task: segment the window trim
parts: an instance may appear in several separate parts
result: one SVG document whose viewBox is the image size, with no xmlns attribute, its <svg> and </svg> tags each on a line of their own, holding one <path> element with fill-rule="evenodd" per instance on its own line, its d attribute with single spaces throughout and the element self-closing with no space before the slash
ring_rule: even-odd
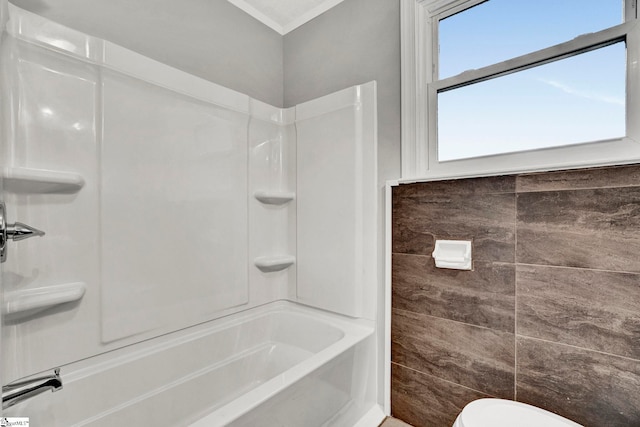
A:
<svg viewBox="0 0 640 427">
<path fill-rule="evenodd" d="M 402 180 L 434 179 L 493 175 L 497 174 L 634 163 L 640 161 L 640 115 L 640 27 L 636 18 L 636 0 L 625 0 L 625 22 L 601 31 L 580 36 L 572 40 L 531 53 L 440 80 L 435 80 L 438 21 L 481 3 L 486 0 L 401 0 L 402 124 Z M 442 162 L 437 162 L 437 116 L 433 112 L 437 111 L 437 92 L 471 84 L 501 75 L 515 72 L 609 45 L 626 39 L 627 47 L 626 122 L 627 134 L 624 138 L 465 159 Z"/>
</svg>

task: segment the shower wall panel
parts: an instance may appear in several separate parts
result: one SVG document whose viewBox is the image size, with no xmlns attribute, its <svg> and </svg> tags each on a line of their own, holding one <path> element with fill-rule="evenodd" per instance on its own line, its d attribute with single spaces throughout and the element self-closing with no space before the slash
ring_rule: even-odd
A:
<svg viewBox="0 0 640 427">
<path fill-rule="evenodd" d="M 101 154 L 101 206 L 102 335 L 105 342 L 168 326 L 173 330 L 207 320 L 218 311 L 248 302 L 247 257 L 247 115 L 210 104 L 119 74 L 105 72 L 102 81 L 103 107 L 103 135 Z"/>
<path fill-rule="evenodd" d="M 4 145 L 1 155 L 8 220 L 28 223 L 47 232 L 44 237 L 10 244 L 8 260 L 3 266 L 3 381 L 7 382 L 119 348 L 287 296 L 280 288 L 267 285 L 251 295 L 249 273 L 248 149 L 249 97 L 195 77 L 103 41 L 75 32 L 13 7 L 2 45 L 2 124 Z M 23 309 L 36 301 L 34 308 Z"/>
<path fill-rule="evenodd" d="M 376 153 L 376 82 L 372 82 L 339 92 L 296 106 L 297 148 L 298 223 L 297 234 L 298 268 L 297 298 L 300 302 L 354 317 L 373 317 L 373 313 L 364 312 L 365 304 L 369 302 L 366 290 L 372 283 L 376 283 L 377 220 Z"/>
<path fill-rule="evenodd" d="M 3 138 L 6 143 L 1 154 L 5 185 L 4 199 L 9 222 L 19 221 L 27 223 L 45 231 L 47 236 L 9 244 L 7 261 L 3 265 L 3 373 L 5 382 L 92 354 L 96 348 L 96 328 L 99 324 L 98 251 L 96 231 L 98 227 L 97 208 L 96 125 L 95 110 L 99 85 L 96 67 L 68 56 L 63 56 L 5 35 L 2 48 L 2 94 Z M 86 289 L 82 300 L 59 305 L 40 312 L 35 310 L 7 313 L 10 304 L 20 304 L 28 294 L 41 293 L 67 285 L 77 285 L 79 290 Z M 51 191 L 32 179 L 14 179 L 9 177 L 48 171 L 72 172 L 82 177 L 83 187 L 78 193 L 72 190 Z"/>
<path fill-rule="evenodd" d="M 250 238 L 249 259 L 255 262 L 250 268 L 249 280 L 252 285 L 252 296 L 275 299 L 285 296 L 291 299 L 295 298 L 296 274 L 295 256 L 296 198 L 296 174 L 295 113 L 294 109 L 283 110 L 252 99 L 250 103 L 251 115 L 248 134 L 249 150 L 249 230 Z M 272 260 L 277 264 L 279 258 L 286 262 L 267 268 L 258 268 L 255 264 L 256 260 Z"/>
</svg>

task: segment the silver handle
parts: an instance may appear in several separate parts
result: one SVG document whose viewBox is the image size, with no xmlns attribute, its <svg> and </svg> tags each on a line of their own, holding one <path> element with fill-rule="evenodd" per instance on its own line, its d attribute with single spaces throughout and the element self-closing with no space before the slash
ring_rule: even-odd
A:
<svg viewBox="0 0 640 427">
<path fill-rule="evenodd" d="M 53 374 L 28 379 L 18 380 L 2 387 L 2 404 L 3 410 L 29 398 L 49 390 L 53 392 L 57 391 L 63 388 L 62 380 L 60 376 L 60 368 L 56 368 Z"/>
<path fill-rule="evenodd" d="M 18 241 L 37 236 L 45 236 L 44 232 L 35 228 L 20 222 L 16 222 L 13 224 L 7 224 L 5 214 L 5 204 L 0 201 L 0 262 L 4 262 L 6 260 L 7 252 L 7 241 L 9 240 Z"/>
</svg>

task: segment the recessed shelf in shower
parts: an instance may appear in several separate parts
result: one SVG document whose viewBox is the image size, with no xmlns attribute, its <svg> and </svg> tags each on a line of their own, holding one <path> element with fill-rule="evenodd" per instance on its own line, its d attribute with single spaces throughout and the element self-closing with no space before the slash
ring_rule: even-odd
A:
<svg viewBox="0 0 640 427">
<path fill-rule="evenodd" d="M 291 201 L 295 199 L 295 193 L 291 192 L 275 191 L 257 191 L 254 195 L 256 199 L 262 203 L 272 205 L 282 205 Z"/>
<path fill-rule="evenodd" d="M 291 255 L 277 255 L 275 256 L 266 256 L 255 258 L 254 263 L 261 271 L 266 272 L 274 272 L 283 270 L 295 263 L 295 257 Z"/>
<path fill-rule="evenodd" d="M 30 168 L 18 167 L 6 168 L 3 174 L 5 190 L 9 192 L 27 194 L 62 193 L 76 193 L 84 186 L 85 182 L 83 177 L 79 174 L 73 172 Z"/>
</svg>

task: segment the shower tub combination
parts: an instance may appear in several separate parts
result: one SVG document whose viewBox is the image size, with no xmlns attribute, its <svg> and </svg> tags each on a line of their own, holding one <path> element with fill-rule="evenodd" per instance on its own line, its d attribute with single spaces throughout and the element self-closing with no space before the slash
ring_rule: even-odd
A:
<svg viewBox="0 0 640 427">
<path fill-rule="evenodd" d="M 3 267 L 2 381 L 4 385 L 60 368 L 64 387 L 54 393 L 43 393 L 4 410 L 3 416 L 27 416 L 34 425 L 61 426 L 143 425 L 242 426 L 377 426 L 383 417 L 379 362 L 384 357 L 378 315 L 378 245 L 375 82 L 363 84 L 287 109 L 276 108 L 104 41 L 64 27 L 5 3 L 2 39 L 2 195 L 10 221 L 25 220 L 46 232 L 44 237 L 14 244 Z"/>
</svg>

